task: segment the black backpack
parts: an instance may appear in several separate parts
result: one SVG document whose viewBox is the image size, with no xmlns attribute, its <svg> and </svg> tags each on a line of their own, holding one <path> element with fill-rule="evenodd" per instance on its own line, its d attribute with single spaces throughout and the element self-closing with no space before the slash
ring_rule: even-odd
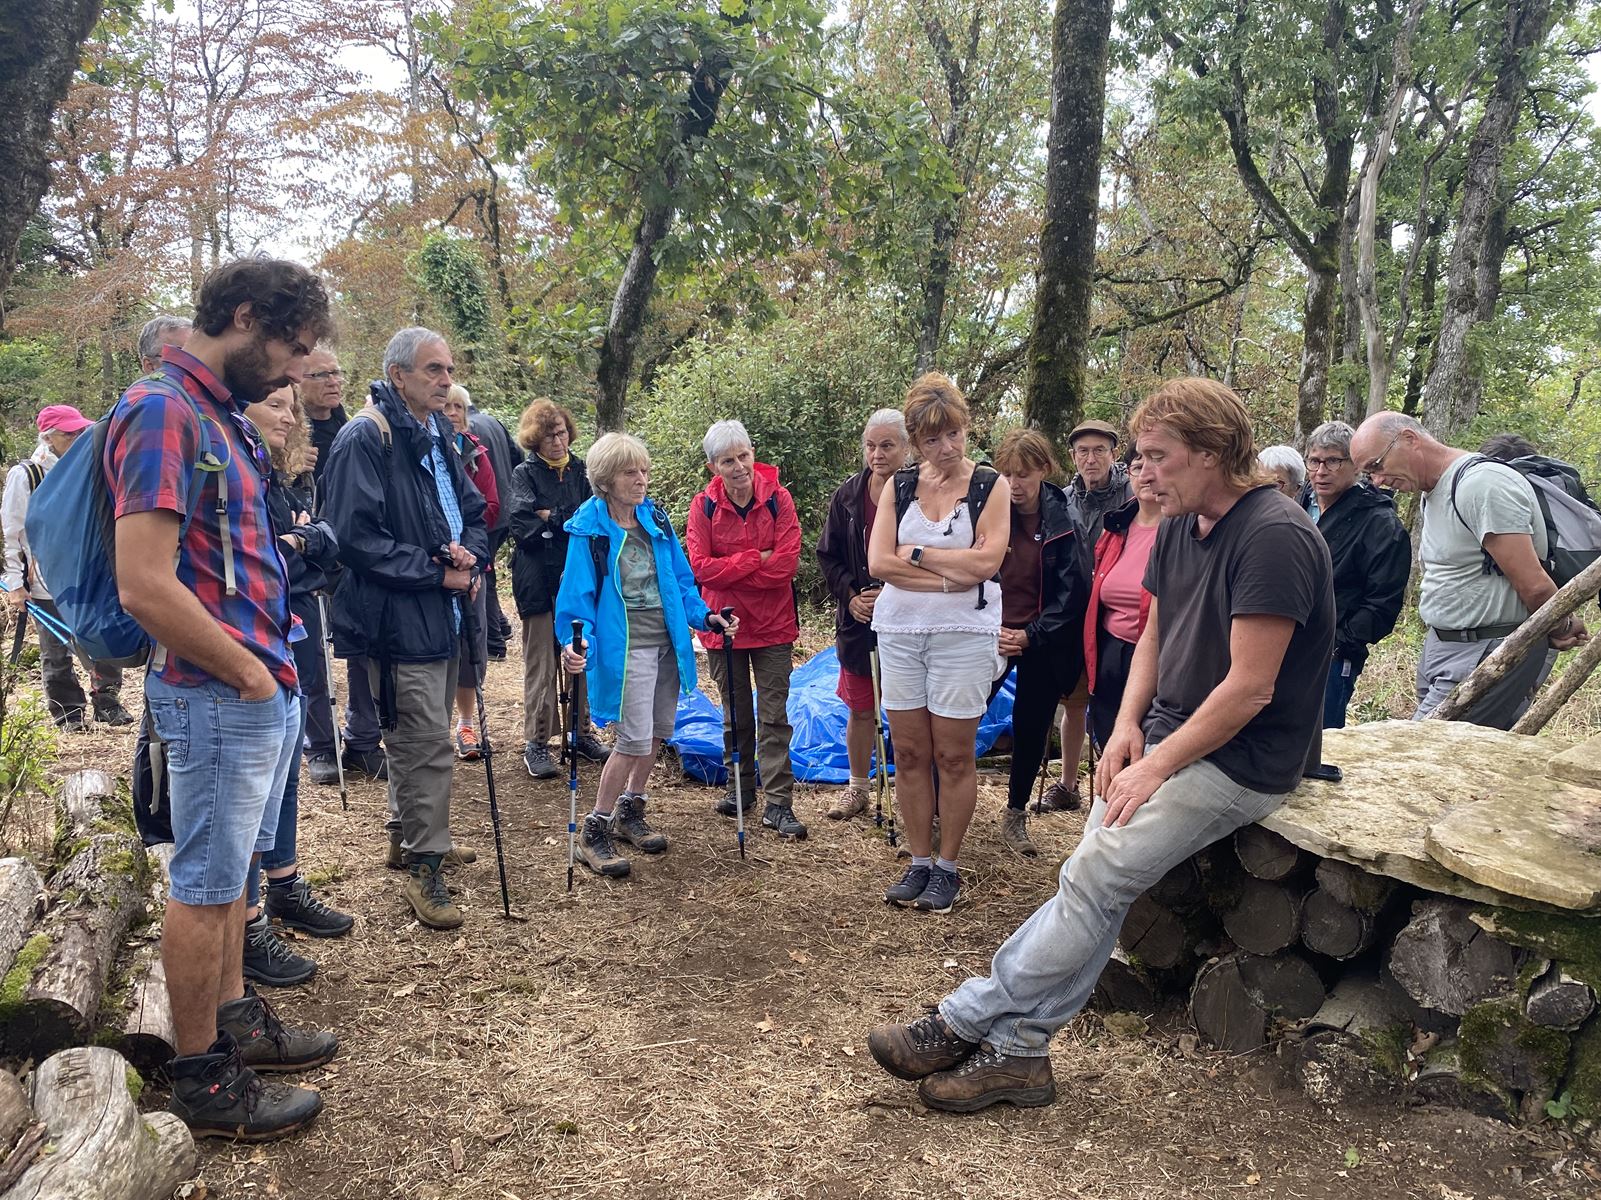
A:
<svg viewBox="0 0 1601 1200">
<path fill-rule="evenodd" d="M 597 595 L 609 572 L 609 538 L 592 536 L 588 538 L 591 557 L 594 567 Z M 670 521 L 665 511 L 653 504 L 652 509 L 659 530 L 671 536 L 673 532 Z"/>
<path fill-rule="evenodd" d="M 949 515 L 952 521 L 963 504 L 968 507 L 975 532 L 983 510 L 1000 474 L 988 463 L 980 462 L 975 465 L 966 494 Z M 896 522 L 898 527 L 915 498 L 920 466 L 915 464 L 897 470 L 894 478 Z M 988 607 L 983 587 L 979 585 L 976 609 Z"/>
</svg>

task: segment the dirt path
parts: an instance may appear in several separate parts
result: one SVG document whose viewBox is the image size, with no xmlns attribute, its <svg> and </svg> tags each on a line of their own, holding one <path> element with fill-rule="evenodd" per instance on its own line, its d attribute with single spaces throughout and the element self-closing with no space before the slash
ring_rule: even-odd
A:
<svg viewBox="0 0 1601 1200">
<path fill-rule="evenodd" d="M 868 1027 L 915 1012 L 986 963 L 995 946 L 1054 886 L 1054 869 L 1078 839 L 1078 816 L 1048 816 L 1032 822 L 1043 857 L 1033 864 L 1005 857 L 996 836 L 1003 780 L 986 778 L 966 858 L 966 902 L 945 919 L 885 907 L 878 895 L 897 872 L 872 824 L 823 821 L 826 789 L 796 797 L 812 839 L 794 846 L 752 833 L 749 863 L 738 861 L 732 824 L 711 813 L 717 791 L 655 776 L 650 810 L 674 845 L 619 884 L 580 873 L 571 901 L 565 893 L 566 779 L 535 784 L 520 767 L 519 662 L 491 667 L 489 704 L 514 906 L 528 923 L 501 921 L 482 765 L 458 764 L 455 832 L 481 859 L 455 876 L 468 923 L 454 934 L 420 928 L 399 897 L 400 876 L 383 868 L 383 794 L 375 784 L 353 785 L 350 812 L 341 813 L 336 789 L 303 784 L 301 860 L 330 902 L 358 915 L 354 934 L 337 942 L 298 942 L 322 967 L 310 985 L 270 995 L 286 1019 L 334 1028 L 344 1042 L 337 1061 L 307 1079 L 326 1093 L 327 1111 L 307 1134 L 268 1148 L 206 1143 L 202 1173 L 213 1195 L 308 1198 L 743 1197 L 893 1197 L 910 1195 L 1033 1198 L 1309 1197 L 1532 1197 L 1601 1195 L 1601 1171 L 1556 1133 L 1529 1134 L 1456 1112 L 1381 1104 L 1325 1112 L 1288 1084 L 1273 1059 L 1181 1054 L 1174 1027 L 1120 1039 L 1088 1012 L 1059 1036 L 1052 1056 L 1061 1099 L 1048 1109 L 951 1118 L 921 1109 L 911 1088 L 879 1072 L 864 1049 Z M 63 741 L 63 769 L 91 761 L 124 771 L 133 738 L 98 732 Z M 581 804 L 590 804 L 597 768 L 585 765 Z"/>
</svg>

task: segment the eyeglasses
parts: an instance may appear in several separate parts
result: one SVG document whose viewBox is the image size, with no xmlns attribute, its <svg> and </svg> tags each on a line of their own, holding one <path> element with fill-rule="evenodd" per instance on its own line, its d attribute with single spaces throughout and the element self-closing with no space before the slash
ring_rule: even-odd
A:
<svg viewBox="0 0 1601 1200">
<path fill-rule="evenodd" d="M 1394 436 L 1380 455 L 1364 464 L 1361 468 L 1364 474 L 1372 475 L 1382 471 L 1384 462 L 1397 443 L 1404 430 Z"/>
<path fill-rule="evenodd" d="M 1322 470 L 1335 470 L 1352 460 L 1347 457 L 1330 457 L 1328 458 L 1307 458 L 1306 463 L 1309 472 L 1315 473 Z"/>
<path fill-rule="evenodd" d="M 319 381 L 330 378 L 337 379 L 341 379 L 345 376 L 342 370 L 336 368 L 331 370 L 310 373 L 304 374 L 303 379 L 310 381 Z"/>
<path fill-rule="evenodd" d="M 1113 448 L 1100 445 L 1087 446 L 1079 445 L 1072 448 L 1073 457 L 1102 458 L 1110 457 Z"/>
</svg>

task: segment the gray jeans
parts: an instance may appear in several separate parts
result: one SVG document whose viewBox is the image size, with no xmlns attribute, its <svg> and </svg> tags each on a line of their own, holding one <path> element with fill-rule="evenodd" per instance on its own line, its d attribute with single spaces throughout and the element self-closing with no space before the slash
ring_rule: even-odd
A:
<svg viewBox="0 0 1601 1200">
<path fill-rule="evenodd" d="M 59 722 L 70 716 L 84 717 L 85 697 L 74 670 L 73 661 L 77 659 L 90 679 L 93 712 L 96 718 L 113 711 L 120 702 L 122 669 L 94 662 L 57 637 L 41 622 L 36 622 L 44 688 L 51 716 Z M 50 617 L 60 620 L 59 610 L 52 599 L 36 598 L 33 602 Z"/>
<path fill-rule="evenodd" d="M 457 678 L 457 658 L 443 661 L 395 664 L 397 727 L 384 733 L 389 765 L 388 797 L 390 814 L 389 829 L 400 828 L 404 850 L 415 855 L 444 855 L 452 846 L 449 822 L 454 756 L 451 734 Z M 373 694 L 381 694 L 378 662 L 369 661 L 370 683 Z"/>
<path fill-rule="evenodd" d="M 1420 720 L 1428 717 L 1473 670 L 1487 656 L 1505 640 L 1501 638 L 1475 642 L 1443 642 L 1431 628 L 1426 637 L 1416 675 L 1417 708 L 1411 719 Z M 1460 719 L 1473 724 L 1505 730 L 1509 729 L 1530 705 L 1533 695 L 1550 671 L 1556 655 L 1540 646 L 1518 664 Z"/>
<path fill-rule="evenodd" d="M 1239 827 L 1258 820 L 1277 809 L 1285 797 L 1242 788 L 1211 763 L 1203 759 L 1173 774 L 1120 829 L 1101 826 L 1106 803 L 1098 798 L 1092 806 L 1080 844 L 1060 870 L 1058 892 L 1031 915 L 996 951 L 988 978 L 970 978 L 942 1001 L 938 1009 L 953 1032 L 968 1041 L 985 1041 L 1005 1054 L 1046 1056 L 1051 1036 L 1083 1008 L 1114 948 L 1120 927 L 1132 902 L 1180 862 Z"/>
</svg>

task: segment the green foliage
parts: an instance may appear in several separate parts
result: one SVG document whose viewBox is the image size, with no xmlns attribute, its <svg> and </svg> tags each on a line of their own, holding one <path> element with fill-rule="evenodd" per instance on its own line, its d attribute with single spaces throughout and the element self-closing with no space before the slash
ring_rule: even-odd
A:
<svg viewBox="0 0 1601 1200">
<path fill-rule="evenodd" d="M 690 500 L 709 480 L 701 442 L 709 424 L 734 417 L 746 424 L 759 460 L 774 464 L 795 500 L 804 540 L 799 583 L 804 592 L 820 586 L 813 551 L 833 489 L 861 467 L 860 437 L 865 418 L 878 407 L 899 407 L 911 374 L 910 348 L 894 339 L 884 308 L 859 296 L 837 296 L 743 338 L 712 345 L 697 343 L 661 374 L 631 424 L 652 452 L 652 495 L 671 510 L 676 524 L 682 529 Z"/>
<path fill-rule="evenodd" d="M 52 944 L 49 935 L 44 933 L 34 933 L 19 951 L 0 985 L 0 1020 L 8 1019 L 20 1003 L 29 984 Z"/>
<path fill-rule="evenodd" d="M 17 803 L 44 792 L 47 782 L 47 772 L 56 755 L 54 724 L 36 693 L 19 691 L 18 684 L 22 676 L 21 666 L 0 665 L 0 845 L 10 842 L 9 820 Z"/>
<path fill-rule="evenodd" d="M 482 257 L 469 240 L 441 232 L 428 235 L 416 257 L 419 281 L 445 314 L 453 333 L 463 344 L 461 349 L 474 349 L 489 343 L 494 333 L 494 325 Z"/>
</svg>

